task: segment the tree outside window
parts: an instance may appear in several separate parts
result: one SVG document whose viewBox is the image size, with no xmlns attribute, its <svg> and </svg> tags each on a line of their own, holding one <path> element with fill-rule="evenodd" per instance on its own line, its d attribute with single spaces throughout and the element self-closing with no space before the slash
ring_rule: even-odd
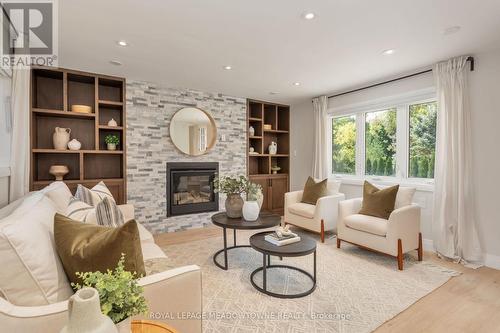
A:
<svg viewBox="0 0 500 333">
<path fill-rule="evenodd" d="M 426 103 L 414 104 L 409 106 L 409 177 L 418 178 L 434 178 L 436 132 L 437 102 Z"/>
<path fill-rule="evenodd" d="M 348 174 L 355 174 L 356 138 L 356 116 L 351 116 L 333 118 L 332 123 L 332 165 L 333 173 Z"/>
<path fill-rule="evenodd" d="M 365 136 L 365 172 L 367 175 L 388 176 L 395 176 L 395 170 L 396 136 L 396 109 L 389 109 L 389 110 L 370 112 L 366 113 Z"/>
</svg>

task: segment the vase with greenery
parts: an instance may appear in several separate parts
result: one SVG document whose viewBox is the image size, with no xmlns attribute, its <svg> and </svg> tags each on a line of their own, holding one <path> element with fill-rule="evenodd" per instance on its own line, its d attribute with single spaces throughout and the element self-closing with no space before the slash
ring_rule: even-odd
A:
<svg viewBox="0 0 500 333">
<path fill-rule="evenodd" d="M 99 294 L 100 305 L 102 313 L 108 316 L 116 325 L 120 332 L 122 328 L 130 332 L 130 317 L 141 314 L 147 314 L 148 306 L 145 298 L 143 295 L 143 287 L 138 284 L 137 279 L 138 277 L 136 272 L 130 272 L 125 270 L 124 265 L 125 256 L 123 253 L 114 270 L 108 270 L 104 273 L 99 271 L 93 272 L 76 273 L 77 277 L 82 280 L 82 284 L 76 283 L 71 283 L 72 287 L 77 290 L 87 287 L 95 288 Z"/>
<path fill-rule="evenodd" d="M 222 193 L 226 195 L 225 207 L 227 216 L 231 218 L 240 218 L 242 215 L 242 210 L 244 202 L 240 194 L 244 193 L 247 187 L 247 180 L 245 176 L 219 176 L 215 178 L 213 183 L 214 187 L 214 191 L 217 193 Z"/>
<path fill-rule="evenodd" d="M 107 149 L 110 150 L 111 150 L 115 151 L 120 142 L 119 136 L 115 134 L 109 134 L 105 136 L 105 142 L 107 145 Z"/>
<path fill-rule="evenodd" d="M 261 185 L 247 181 L 245 190 L 246 196 L 246 200 L 243 205 L 242 212 L 244 219 L 248 221 L 256 221 L 259 217 L 261 202 L 259 205 L 259 199 L 262 199 L 262 189 Z"/>
</svg>

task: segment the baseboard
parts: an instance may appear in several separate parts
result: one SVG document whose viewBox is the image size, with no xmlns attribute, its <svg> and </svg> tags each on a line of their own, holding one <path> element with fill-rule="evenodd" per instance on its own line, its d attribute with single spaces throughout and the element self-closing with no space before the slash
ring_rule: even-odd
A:
<svg viewBox="0 0 500 333">
<path fill-rule="evenodd" d="M 485 263 L 484 261 L 485 266 L 496 269 L 500 269 L 500 256 L 492 255 L 490 254 L 486 254 L 485 257 Z"/>
<path fill-rule="evenodd" d="M 434 244 L 432 239 L 423 239 L 422 244 L 423 242 L 423 247 L 424 251 L 435 252 Z"/>
</svg>

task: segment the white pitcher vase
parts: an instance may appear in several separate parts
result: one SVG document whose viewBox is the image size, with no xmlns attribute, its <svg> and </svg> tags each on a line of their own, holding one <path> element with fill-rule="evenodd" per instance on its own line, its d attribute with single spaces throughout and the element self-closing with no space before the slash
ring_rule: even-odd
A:
<svg viewBox="0 0 500 333">
<path fill-rule="evenodd" d="M 66 150 L 67 148 L 68 142 L 70 141 L 70 137 L 71 129 L 69 128 L 55 127 L 55 130 L 53 134 L 53 141 L 54 149 L 59 150 Z"/>
<path fill-rule="evenodd" d="M 109 317 L 101 313 L 99 295 L 96 289 L 88 287 L 84 287 L 71 296 L 68 301 L 68 309 L 69 317 L 68 324 L 59 332 L 64 333 L 117 333 L 117 328 Z"/>
</svg>

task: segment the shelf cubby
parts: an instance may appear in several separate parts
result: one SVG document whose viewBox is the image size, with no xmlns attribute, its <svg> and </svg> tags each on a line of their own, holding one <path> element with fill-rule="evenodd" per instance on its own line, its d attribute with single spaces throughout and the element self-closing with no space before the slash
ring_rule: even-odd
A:
<svg viewBox="0 0 500 333">
<path fill-rule="evenodd" d="M 273 130 L 277 130 L 277 107 L 276 105 L 268 104 L 264 104 L 264 125 L 266 124 L 270 124 Z"/>
<path fill-rule="evenodd" d="M 118 154 L 99 154 L 89 153 L 84 155 L 83 159 L 84 173 L 84 179 L 96 179 L 101 178 L 110 179 L 123 178 L 123 164 L 122 157 Z"/>
<path fill-rule="evenodd" d="M 32 69 L 31 80 L 32 93 L 31 96 L 31 106 L 34 108 L 56 110 L 64 111 L 64 73 L 60 71 L 41 69 Z"/>
<path fill-rule="evenodd" d="M 82 149 L 95 149 L 95 123 L 94 118 L 74 118 L 51 116 L 53 115 L 48 116 L 42 113 L 41 114 L 33 113 L 32 122 L 34 133 L 34 141 L 32 147 L 42 149 L 49 149 L 53 148 L 53 134 L 56 127 L 70 128 L 71 132 L 70 135 L 71 139 L 75 138 L 82 143 Z"/>
<path fill-rule="evenodd" d="M 98 83 L 98 87 L 99 101 L 104 104 L 104 103 L 108 102 L 111 104 L 114 102 L 122 104 L 123 102 L 123 81 L 105 78 L 99 78 Z"/>
<path fill-rule="evenodd" d="M 249 101 L 248 106 L 249 118 L 251 118 L 255 120 L 259 119 L 262 120 L 263 116 L 263 104 L 259 102 L 255 101 Z"/>
<path fill-rule="evenodd" d="M 268 174 L 270 173 L 269 157 L 267 156 L 251 155 L 250 153 L 249 158 L 249 163 L 248 167 L 249 171 L 249 175 Z"/>
<path fill-rule="evenodd" d="M 99 150 L 106 150 L 107 152 L 107 145 L 105 142 L 105 137 L 110 134 L 114 135 L 118 135 L 120 140 L 120 144 L 117 147 L 117 149 L 122 150 L 123 140 L 122 130 L 114 128 L 115 129 L 104 128 L 100 128 L 99 131 Z"/>
<path fill-rule="evenodd" d="M 71 111 L 72 105 L 83 105 L 90 106 L 93 112 L 95 112 L 95 78 L 91 76 L 68 73 L 67 76 L 67 99 L 68 111 Z"/>
<path fill-rule="evenodd" d="M 123 122 L 123 107 L 120 105 L 112 105 L 101 103 L 99 103 L 99 125 L 107 125 L 110 120 L 113 119 L 116 121 L 118 126 L 122 126 Z"/>
<path fill-rule="evenodd" d="M 280 104 L 277 108 L 277 130 L 285 131 L 289 131 L 289 122 L 290 116 L 289 112 L 290 108 L 287 106 L 282 106 Z"/>
<path fill-rule="evenodd" d="M 69 173 L 63 178 L 66 180 L 76 180 L 80 179 L 80 171 L 79 154 L 69 153 L 34 153 L 35 157 L 33 167 L 34 181 L 38 181 L 53 180 L 54 176 L 49 173 L 50 167 L 53 165 L 65 165 L 69 168 Z"/>
</svg>

